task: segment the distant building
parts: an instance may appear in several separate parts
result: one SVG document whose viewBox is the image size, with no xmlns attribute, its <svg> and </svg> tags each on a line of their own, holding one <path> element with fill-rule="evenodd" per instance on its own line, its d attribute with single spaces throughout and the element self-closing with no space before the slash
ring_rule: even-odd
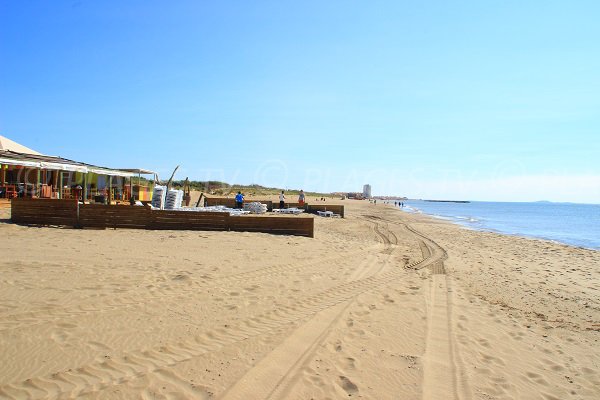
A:
<svg viewBox="0 0 600 400">
<path fill-rule="evenodd" d="M 372 198 L 371 185 L 369 184 L 365 184 L 363 187 L 363 198 L 368 198 L 366 199 Z"/>
</svg>

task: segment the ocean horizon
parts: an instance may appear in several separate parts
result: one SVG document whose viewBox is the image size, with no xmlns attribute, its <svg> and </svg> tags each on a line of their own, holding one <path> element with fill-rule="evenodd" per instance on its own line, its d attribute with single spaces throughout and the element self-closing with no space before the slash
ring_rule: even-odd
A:
<svg viewBox="0 0 600 400">
<path fill-rule="evenodd" d="M 403 202 L 405 207 L 397 207 L 404 212 L 419 213 L 450 221 L 472 229 L 549 240 L 577 247 L 600 250 L 600 204 L 560 203 L 545 201 L 521 202 L 446 201 L 407 200 L 386 200 L 385 202 L 392 205 L 396 202 Z"/>
</svg>

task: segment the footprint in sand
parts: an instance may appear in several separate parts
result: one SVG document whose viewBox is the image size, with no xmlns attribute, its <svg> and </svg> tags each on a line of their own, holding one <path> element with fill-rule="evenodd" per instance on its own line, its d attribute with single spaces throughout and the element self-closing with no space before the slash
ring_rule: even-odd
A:
<svg viewBox="0 0 600 400">
<path fill-rule="evenodd" d="M 386 294 L 385 296 L 384 294 L 384 301 L 388 303 L 395 303 L 395 300 L 391 298 L 390 297 L 390 296 Z"/>
<path fill-rule="evenodd" d="M 340 382 L 340 386 L 350 395 L 356 394 L 358 392 L 358 388 L 351 380 L 344 376 L 339 376 Z"/>
<path fill-rule="evenodd" d="M 345 362 L 345 368 L 349 370 L 353 370 L 356 369 L 355 364 L 355 359 L 350 357 L 348 357 L 344 360 Z"/>
<path fill-rule="evenodd" d="M 339 340 L 335 342 L 334 348 L 336 352 L 340 352 L 342 349 L 342 345 L 340 341 Z"/>
</svg>

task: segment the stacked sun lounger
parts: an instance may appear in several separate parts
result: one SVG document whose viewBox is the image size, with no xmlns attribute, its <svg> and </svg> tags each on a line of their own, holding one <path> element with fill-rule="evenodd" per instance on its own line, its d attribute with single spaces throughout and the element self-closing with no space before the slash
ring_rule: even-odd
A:
<svg viewBox="0 0 600 400">
<path fill-rule="evenodd" d="M 334 215 L 335 214 L 331 211 L 317 211 L 317 214 L 322 217 L 333 217 Z"/>
<path fill-rule="evenodd" d="M 296 215 L 304 212 L 304 210 L 293 207 L 291 208 L 277 209 L 273 209 L 274 214 L 275 213 L 286 214 L 292 214 Z"/>
<path fill-rule="evenodd" d="M 165 201 L 167 192 L 167 187 L 165 186 L 156 185 L 153 190 L 152 199 L 151 204 L 152 208 L 159 209 L 163 209 L 165 205 Z"/>
<path fill-rule="evenodd" d="M 167 193 L 166 198 L 164 205 L 164 209 L 171 210 L 181 208 L 183 200 L 183 191 L 181 190 L 170 189 Z"/>
<path fill-rule="evenodd" d="M 250 202 L 252 203 L 248 203 L 244 204 L 244 210 L 254 214 L 263 214 L 267 212 L 267 205 L 259 202 Z"/>
<path fill-rule="evenodd" d="M 220 212 L 227 213 L 232 216 L 236 216 L 250 214 L 250 211 L 243 210 L 230 208 L 223 206 L 211 206 L 207 207 L 184 207 L 176 209 L 176 211 L 193 212 Z"/>
</svg>

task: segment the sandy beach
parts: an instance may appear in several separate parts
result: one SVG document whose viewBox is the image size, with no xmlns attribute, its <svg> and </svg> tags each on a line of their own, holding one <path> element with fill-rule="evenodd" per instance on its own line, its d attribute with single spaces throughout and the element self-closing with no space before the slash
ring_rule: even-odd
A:
<svg viewBox="0 0 600 400">
<path fill-rule="evenodd" d="M 539 240 L 473 231 L 440 220 L 404 213 L 390 206 L 358 201 L 339 201 L 346 206 L 346 218 L 316 218 L 314 238 L 231 232 L 116 230 L 81 230 L 11 225 L 9 210 L 0 209 L 0 346 L 0 399 L 350 399 L 600 399 L 600 252 Z"/>
</svg>

